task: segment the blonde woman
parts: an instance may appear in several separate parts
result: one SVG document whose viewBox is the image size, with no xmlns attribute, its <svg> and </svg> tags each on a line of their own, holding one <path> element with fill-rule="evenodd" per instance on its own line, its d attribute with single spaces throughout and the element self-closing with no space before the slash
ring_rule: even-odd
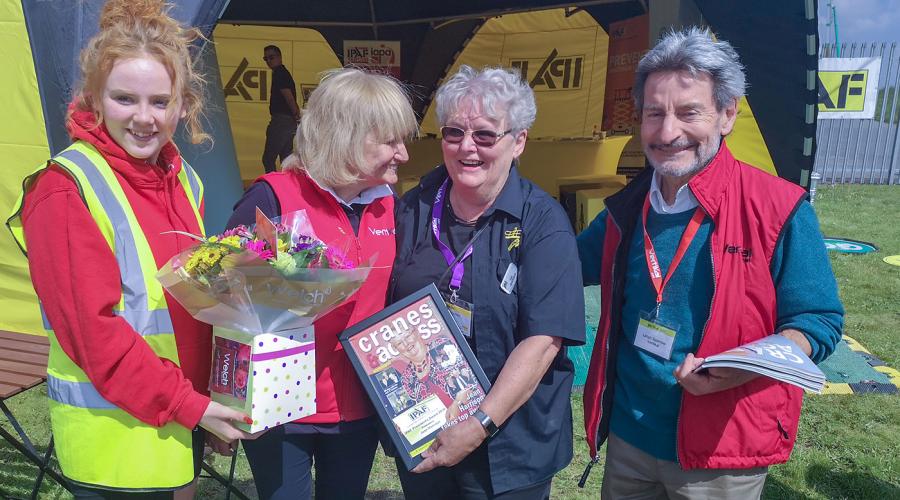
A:
<svg viewBox="0 0 900 500">
<path fill-rule="evenodd" d="M 305 208 L 318 237 L 327 242 L 349 242 L 347 258 L 359 265 L 378 255 L 374 267 L 363 287 L 342 306 L 315 322 L 317 414 L 270 430 L 257 440 L 244 443 L 260 499 L 311 498 L 312 492 L 311 463 L 316 467 L 315 497 L 348 499 L 364 497 L 378 439 L 373 411 L 336 334 L 383 308 L 395 252 L 394 227 L 394 197 L 390 186 L 398 181 L 398 168 L 409 159 L 404 142 L 416 132 L 416 120 L 405 91 L 394 79 L 349 68 L 329 72 L 311 95 L 297 130 L 295 142 L 297 160 L 287 161 L 288 170 L 259 177 L 236 205 L 228 226 L 253 223 L 257 206 L 270 218 Z"/>
</svg>

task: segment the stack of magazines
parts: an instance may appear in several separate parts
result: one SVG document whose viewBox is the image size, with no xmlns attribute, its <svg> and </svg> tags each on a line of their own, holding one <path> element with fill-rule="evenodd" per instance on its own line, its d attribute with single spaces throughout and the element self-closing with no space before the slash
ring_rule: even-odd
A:
<svg viewBox="0 0 900 500">
<path fill-rule="evenodd" d="M 705 358 L 700 369 L 719 367 L 736 368 L 753 372 L 787 383 L 792 384 L 817 394 L 822 392 L 826 379 L 825 375 L 795 343 L 781 335 L 771 335 L 722 353 Z"/>
</svg>

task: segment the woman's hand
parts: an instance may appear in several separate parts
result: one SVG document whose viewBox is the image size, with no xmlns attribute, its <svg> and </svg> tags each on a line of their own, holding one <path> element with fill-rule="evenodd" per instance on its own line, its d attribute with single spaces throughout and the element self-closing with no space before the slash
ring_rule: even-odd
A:
<svg viewBox="0 0 900 500">
<path fill-rule="evenodd" d="M 232 422 L 243 422 L 248 424 L 252 424 L 252 419 L 243 413 L 227 407 L 211 400 L 202 417 L 199 425 L 208 431 L 217 438 L 229 444 L 239 439 L 254 439 L 262 433 L 250 434 L 235 427 Z"/>
</svg>

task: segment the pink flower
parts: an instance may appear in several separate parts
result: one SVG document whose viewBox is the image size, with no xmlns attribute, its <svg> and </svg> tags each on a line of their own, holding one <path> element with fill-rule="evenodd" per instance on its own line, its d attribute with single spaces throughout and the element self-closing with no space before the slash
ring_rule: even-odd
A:
<svg viewBox="0 0 900 500">
<path fill-rule="evenodd" d="M 347 269 L 352 268 L 352 264 L 348 262 L 341 252 L 340 252 L 333 247 L 326 247 L 325 251 L 325 255 L 328 260 L 330 267 L 334 269 Z"/>
<path fill-rule="evenodd" d="M 246 226 L 242 225 L 239 225 L 235 227 L 226 231 L 221 234 L 221 238 L 224 238 L 230 236 L 236 235 L 241 236 L 245 236 L 251 234 Z"/>
<path fill-rule="evenodd" d="M 247 250 L 249 250 L 257 254 L 261 258 L 267 260 L 273 259 L 274 255 L 272 251 L 266 248 L 266 242 L 259 240 L 251 240 L 246 242 L 245 246 Z"/>
</svg>

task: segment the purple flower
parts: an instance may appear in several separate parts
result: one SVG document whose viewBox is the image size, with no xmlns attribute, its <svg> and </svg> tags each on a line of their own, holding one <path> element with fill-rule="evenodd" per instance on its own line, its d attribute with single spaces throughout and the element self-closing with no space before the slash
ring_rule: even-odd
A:
<svg viewBox="0 0 900 500">
<path fill-rule="evenodd" d="M 291 250 L 292 253 L 297 253 L 314 247 L 314 245 L 308 242 L 304 241 L 298 241 Z"/>
</svg>

